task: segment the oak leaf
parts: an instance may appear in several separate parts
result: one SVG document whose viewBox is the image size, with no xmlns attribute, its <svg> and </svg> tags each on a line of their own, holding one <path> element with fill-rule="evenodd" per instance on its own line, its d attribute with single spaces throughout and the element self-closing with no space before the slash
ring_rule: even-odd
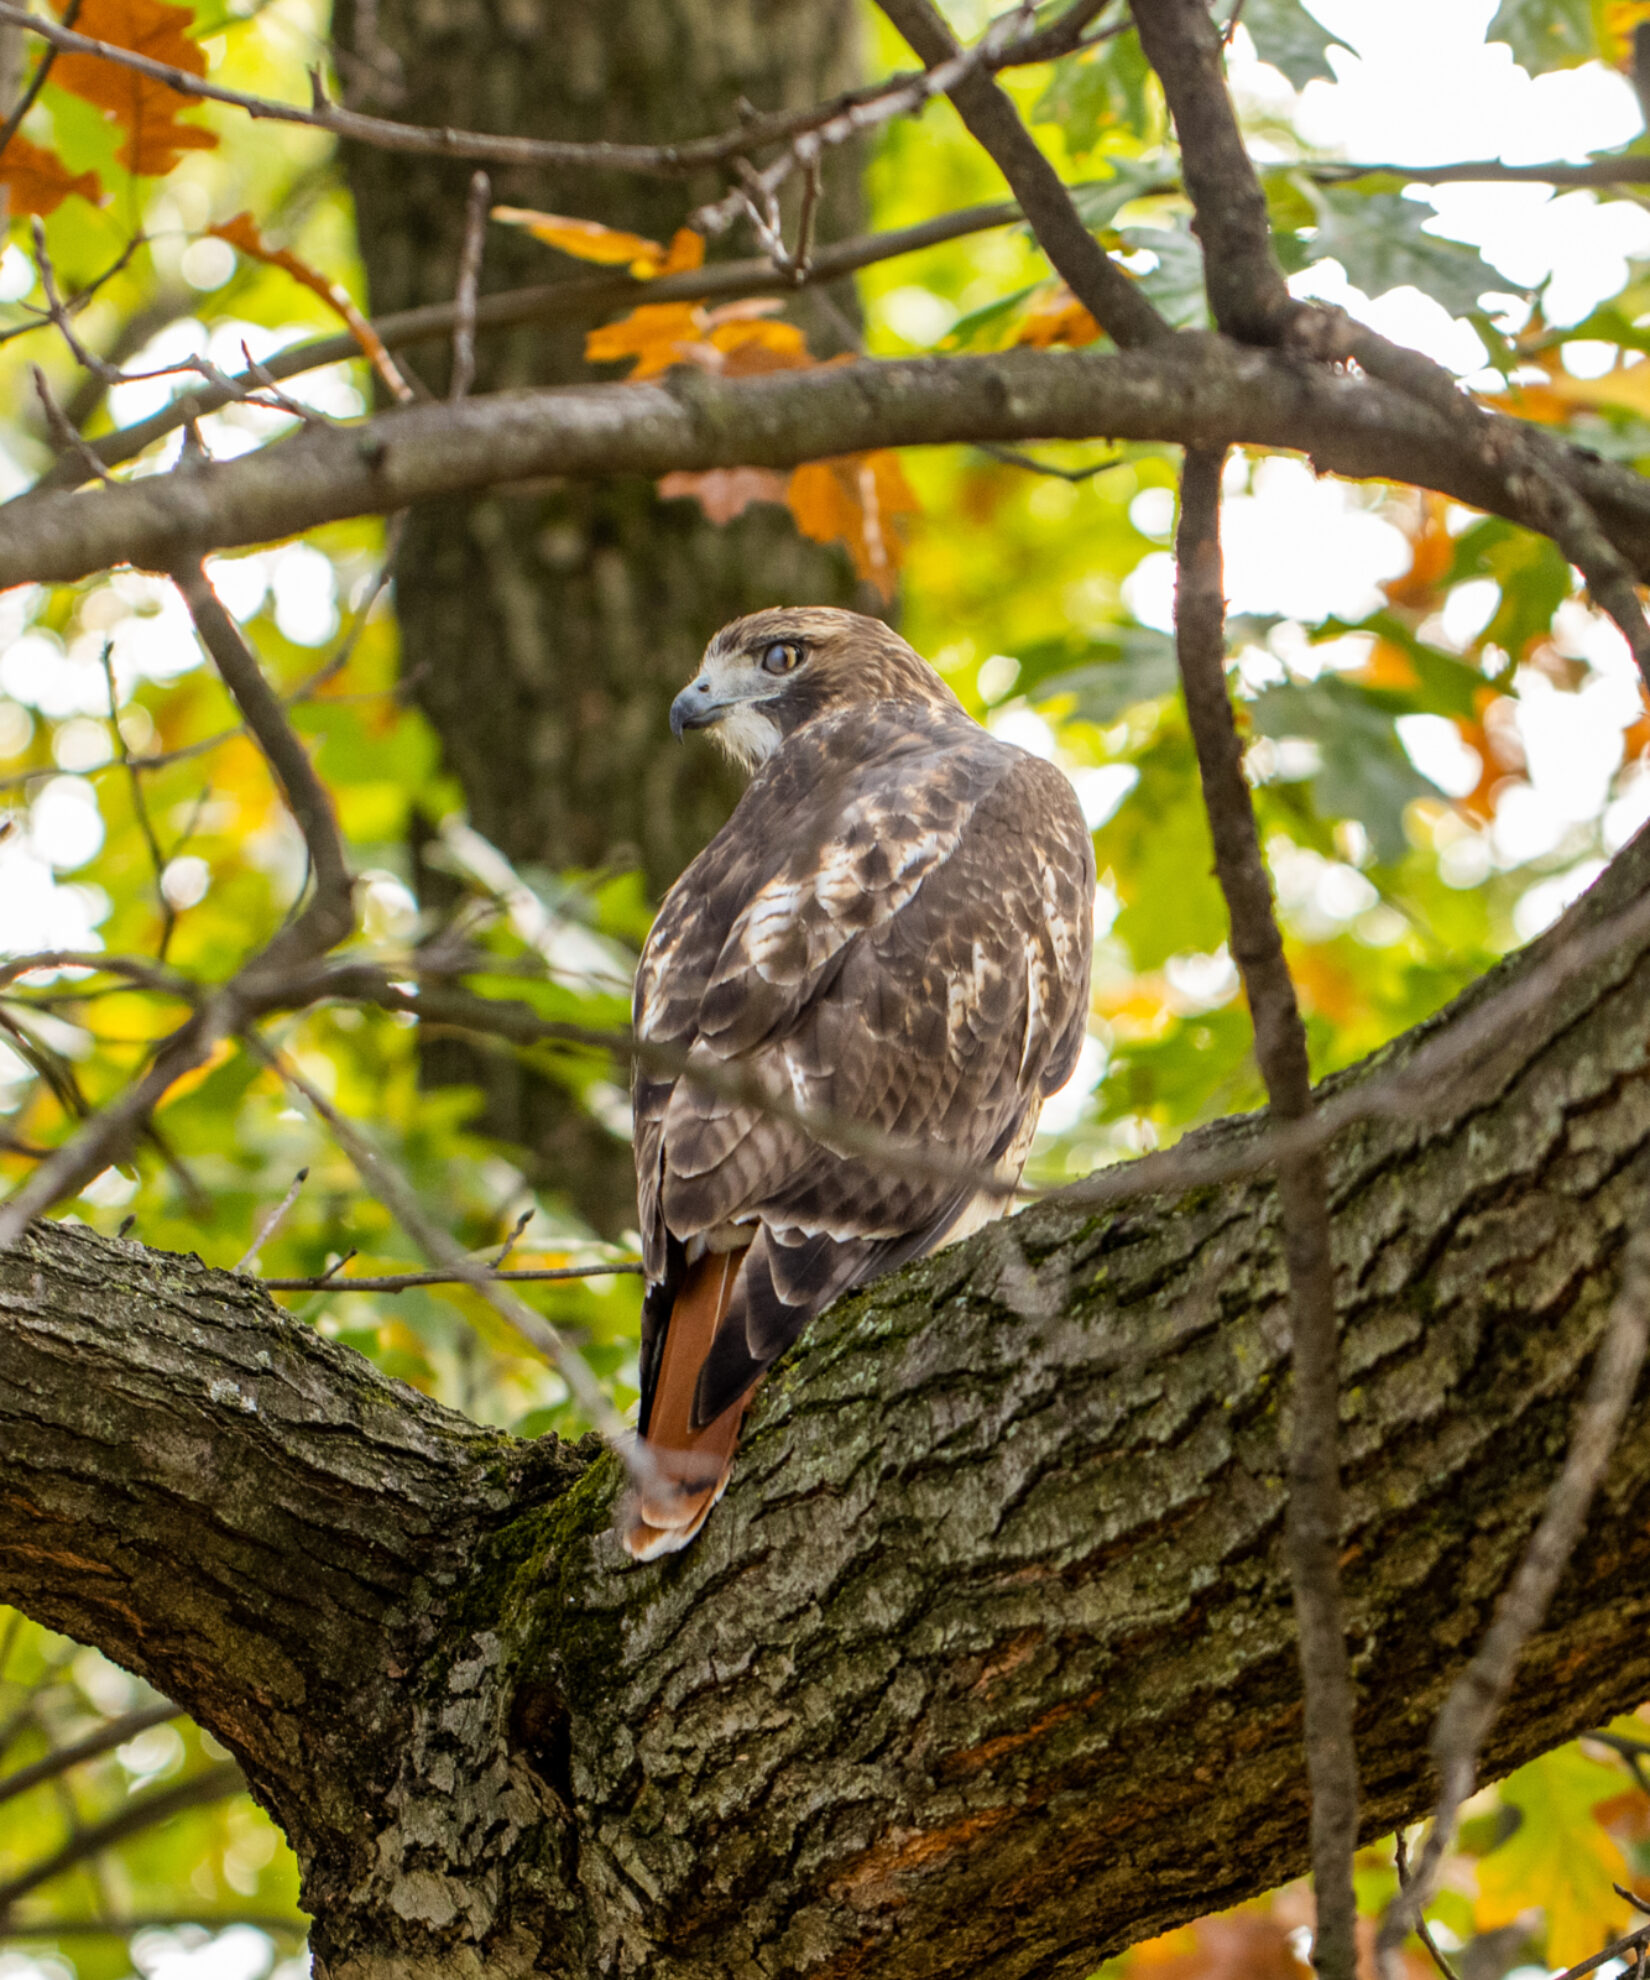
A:
<svg viewBox="0 0 1650 1980">
<path fill-rule="evenodd" d="M 885 601 L 892 597 L 904 547 L 895 520 L 920 508 L 894 452 L 888 449 L 805 463 L 792 472 L 787 500 L 800 533 L 820 542 L 842 541 L 847 547 L 858 575 L 876 588 Z"/>
<path fill-rule="evenodd" d="M 0 186 L 4 187 L 11 215 L 50 215 L 68 195 L 77 193 L 95 205 L 104 197 L 95 171 L 72 174 L 56 155 L 19 134 L 14 134 L 0 158 Z"/>
<path fill-rule="evenodd" d="M 216 148 L 219 139 L 213 131 L 178 121 L 179 109 L 189 100 L 188 77 L 204 77 L 207 65 L 202 51 L 186 36 L 194 17 L 190 7 L 167 4 L 167 0 L 85 0 L 75 23 L 79 33 L 167 64 L 178 76 L 175 85 L 144 76 L 106 58 L 80 53 L 62 53 L 53 67 L 52 82 L 95 106 L 127 133 L 116 157 L 135 175 L 160 176 L 170 171 L 184 151 Z"/>
</svg>

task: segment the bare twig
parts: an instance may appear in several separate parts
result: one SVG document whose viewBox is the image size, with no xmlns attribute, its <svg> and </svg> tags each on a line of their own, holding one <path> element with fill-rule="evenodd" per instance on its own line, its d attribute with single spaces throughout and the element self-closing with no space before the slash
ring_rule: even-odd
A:
<svg viewBox="0 0 1650 1980">
<path fill-rule="evenodd" d="M 977 445 L 974 450 L 1002 463 L 1028 472 L 1074 484 L 1084 483 L 1123 464 L 1128 456 L 1116 455 L 1087 467 L 1070 469 L 1041 461 L 1017 448 L 986 442 Z"/>
<path fill-rule="evenodd" d="M 449 397 L 455 401 L 465 398 L 475 377 L 475 347 L 476 307 L 492 184 L 486 172 L 478 169 L 471 177 L 466 204 L 465 221 L 454 306 L 452 374 Z"/>
<path fill-rule="evenodd" d="M 117 761 L 127 774 L 133 812 L 150 859 L 156 900 L 161 919 L 161 931 L 157 949 L 157 960 L 164 963 L 176 925 L 176 911 L 166 892 L 163 875 L 167 864 L 148 807 L 140 761 L 132 756 L 120 726 L 119 697 L 112 656 L 112 641 L 105 640 L 99 656 L 105 676 L 111 734 L 118 753 Z"/>
<path fill-rule="evenodd" d="M 298 1171 L 284 1196 L 265 1219 L 256 1232 L 250 1245 L 231 1270 L 236 1273 L 244 1272 L 254 1265 L 261 1247 L 275 1231 L 295 1203 L 309 1174 L 307 1166 Z"/>
<path fill-rule="evenodd" d="M 1072 291 L 1120 347 L 1150 345 L 1173 335 L 1171 328 L 1141 290 L 1110 259 L 1082 221 L 1066 187 L 1034 141 L 1012 101 L 987 72 L 970 69 L 949 91 L 963 122 L 1004 173 L 1041 248 Z M 879 0 L 883 11 L 931 71 L 957 59 L 961 51 L 946 22 L 929 0 Z"/>
<path fill-rule="evenodd" d="M 114 1845 L 183 1811 L 225 1800 L 243 1789 L 239 1767 L 228 1761 L 206 1769 L 192 1777 L 130 1801 L 102 1820 L 85 1826 L 51 1856 L 27 1868 L 0 1885 L 0 1929 L 7 1929 L 7 1915 L 18 1900 L 79 1864 L 92 1860 Z"/>
<path fill-rule="evenodd" d="M 361 1291 L 393 1294 L 418 1287 L 458 1284 L 474 1285 L 477 1281 L 475 1274 L 442 1269 L 428 1271 L 344 1278 L 336 1275 L 341 1267 L 333 1267 L 331 1272 L 309 1278 L 265 1278 L 259 1282 L 271 1291 Z M 584 1266 L 552 1268 L 520 1268 L 501 1270 L 495 1267 L 479 1267 L 479 1277 L 489 1283 L 543 1283 L 642 1274 L 645 1268 L 640 1261 L 622 1260 Z"/>
<path fill-rule="evenodd" d="M 1337 1328 L 1326 1182 L 1320 1153 L 1278 1162 L 1278 1188 L 1290 1290 L 1293 1396 L 1286 1537 L 1305 1694 L 1305 1744 L 1312 1795 L 1311 1842 L 1317 1913 L 1313 1963 L 1325 1980 L 1355 1980 L 1356 1912 L 1352 1867 L 1357 1837 L 1357 1766 L 1352 1734 L 1352 1699 L 1338 1567 L 1341 1503 L 1338 1461 L 1339 1378 Z M 1176 620 L 1180 669 L 1215 851 L 1216 873 L 1228 908 L 1233 956 L 1242 975 L 1254 1026 L 1255 1050 L 1275 1116 L 1290 1121 L 1310 1116 L 1313 1105 L 1305 1035 L 1282 946 L 1225 678 L 1223 581 L 1219 529 L 1221 452 L 1188 449 L 1183 473 Z"/>
<path fill-rule="evenodd" d="M 897 75 L 808 108 L 752 116 L 736 129 L 677 144 L 653 145 L 537 139 L 406 124 L 335 106 L 318 88 L 308 109 L 230 89 L 118 45 L 81 35 L 54 21 L 9 3 L 0 5 L 0 22 L 39 36 L 60 51 L 96 56 L 159 82 L 187 98 L 217 102 L 242 110 L 256 120 L 273 120 L 319 128 L 378 149 L 417 155 L 470 159 L 490 165 L 626 172 L 678 180 L 812 130 L 913 87 L 913 77 Z M 1011 45 L 998 47 L 988 60 L 1004 68 L 1022 60 Z M 1027 45 L 1046 45 L 1043 35 Z M 1029 60 L 1049 59 L 1034 51 Z"/>
<path fill-rule="evenodd" d="M 535 323 L 592 322 L 635 301 L 715 301 L 762 293 L 779 293 L 798 285 L 786 280 L 766 257 L 724 263 L 647 282 L 622 274 L 593 276 L 480 296 L 475 317 L 478 332 Z M 1015 202 L 999 202 L 965 209 L 886 234 L 853 237 L 818 248 L 800 286 L 815 287 L 836 281 L 858 269 L 1018 221 L 1022 217 Z M 227 404 L 257 381 L 243 373 L 227 380 L 225 390 L 209 389 L 182 397 L 148 418 L 90 443 L 105 466 L 119 465 L 184 424 L 191 408 L 197 417 Z M 371 320 L 374 337 L 389 350 L 450 337 L 457 323 L 457 303 L 422 306 Z M 290 346 L 266 359 L 261 369 L 271 378 L 286 379 L 323 366 L 361 357 L 357 338 L 347 332 Z M 69 475 L 51 470 L 23 497 L 66 484 Z M 46 314 L 32 328 L 50 327 Z"/>
<path fill-rule="evenodd" d="M 503 1242 L 498 1253 L 491 1262 L 491 1269 L 496 1272 L 503 1271 L 519 1240 L 535 1214 L 535 1206 L 530 1203 L 519 1214 Z"/>
<path fill-rule="evenodd" d="M 176 564 L 171 575 L 188 606 L 202 640 L 274 774 L 309 850 L 315 888 L 307 906 L 246 970 L 268 979 L 294 965 L 309 961 L 345 938 L 354 926 L 351 899 L 353 884 L 331 799 L 238 626 L 217 597 L 198 562 Z M 242 982 L 243 995 L 252 986 Z"/>
<path fill-rule="evenodd" d="M 1414 1878 L 1390 1901 L 1378 1932 L 1377 1955 L 1384 1980 L 1397 1980 L 1400 1946 L 1436 1891 L 1444 1859 L 1455 1838 L 1461 1807 L 1475 1787 L 1479 1754 L 1513 1682 L 1523 1649 L 1543 1620 L 1552 1595 L 1578 1541 L 1635 1391 L 1650 1330 L 1650 1235 L 1640 1230 L 1627 1240 L 1622 1275 L 1562 1469 L 1515 1574 L 1500 1599 L 1482 1645 L 1445 1700 L 1430 1743 L 1441 1783 L 1439 1799 Z M 1571 1970 L 1571 1976 L 1588 1972 L 1613 1953 L 1611 1949 Z"/>
<path fill-rule="evenodd" d="M 1443 1980 L 1460 1980 L 1460 1976 L 1439 1947 L 1424 1916 L 1418 1915 L 1413 1929 Z M 1410 1880 L 1410 1870 L 1405 1834 L 1401 1827 L 1395 1834 L 1395 1865 L 1400 1889 L 1406 1888 Z"/>
<path fill-rule="evenodd" d="M 106 483 L 112 483 L 113 479 L 93 449 L 81 434 L 73 427 L 52 393 L 49 382 L 40 366 L 34 364 L 30 368 L 36 393 L 43 411 L 48 431 L 61 457 L 71 457 L 79 461 L 83 469 Z"/>
<path fill-rule="evenodd" d="M 1 157 L 37 100 L 49 76 L 59 50 L 55 45 L 48 45 L 15 106 L 0 127 L 0 155 Z M 83 0 L 68 0 L 62 19 L 62 26 L 73 29 L 80 11 Z"/>
<path fill-rule="evenodd" d="M 471 1258 L 425 1210 L 401 1170 L 362 1136 L 303 1075 L 255 1032 L 247 1033 L 248 1047 L 302 1098 L 354 1164 L 364 1185 L 390 1212 L 416 1245 L 439 1267 L 480 1294 L 501 1318 L 559 1373 L 582 1412 L 609 1443 L 621 1453 L 638 1482 L 648 1469 L 644 1453 L 585 1361 L 556 1328 L 507 1289 L 490 1278 L 486 1267 Z"/>
<path fill-rule="evenodd" d="M 143 1732 L 180 1716 L 178 1708 L 165 1701 L 113 1718 L 93 1732 L 0 1779 L 0 1805 L 131 1740 Z"/>
</svg>

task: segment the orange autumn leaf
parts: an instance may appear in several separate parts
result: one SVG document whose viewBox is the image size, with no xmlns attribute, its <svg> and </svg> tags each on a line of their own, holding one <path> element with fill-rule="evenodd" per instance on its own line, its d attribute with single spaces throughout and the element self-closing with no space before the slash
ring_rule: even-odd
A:
<svg viewBox="0 0 1650 1980">
<path fill-rule="evenodd" d="M 844 542 L 859 576 L 874 586 L 885 600 L 892 598 L 903 547 L 895 523 L 898 516 L 915 512 L 919 506 L 894 451 L 881 450 L 805 463 L 792 472 L 787 500 L 800 532 L 820 542 Z"/>
<path fill-rule="evenodd" d="M 0 158 L 0 185 L 4 190 L 11 215 L 50 215 L 68 195 L 77 193 L 95 205 L 102 200 L 102 189 L 95 171 L 71 174 L 54 153 L 36 145 L 20 134 L 14 134 Z"/>
<path fill-rule="evenodd" d="M 783 322 L 752 320 L 716 320 L 720 313 L 714 312 L 705 340 L 710 349 L 721 354 L 721 364 L 713 366 L 727 376 L 747 376 L 783 370 L 813 368 L 816 362 L 807 351 L 804 334 L 797 326 Z"/>
<path fill-rule="evenodd" d="M 169 84 L 139 74 L 105 58 L 81 53 L 64 53 L 51 71 L 53 83 L 97 107 L 127 133 L 117 156 L 130 171 L 141 176 L 164 176 L 185 151 L 215 148 L 219 140 L 213 131 L 178 121 L 178 112 L 192 99 Z M 206 58 L 185 32 L 193 22 L 192 9 L 162 0 L 85 0 L 75 24 L 81 34 L 142 55 L 178 71 L 181 80 L 206 75 Z"/>
<path fill-rule="evenodd" d="M 491 218 L 504 224 L 521 228 L 540 241 L 578 259 L 606 266 L 625 266 L 639 279 L 654 279 L 661 275 L 695 269 L 703 265 L 704 237 L 690 229 L 679 228 L 668 247 L 640 235 L 612 228 L 591 220 L 502 205 L 492 207 Z"/>
<path fill-rule="evenodd" d="M 1056 345 L 1081 346 L 1098 340 L 1102 333 L 1097 321 L 1061 283 L 1036 303 L 1019 325 L 1013 340 L 1015 345 L 1043 349 Z"/>
<path fill-rule="evenodd" d="M 1447 526 L 1447 505 L 1443 498 L 1431 494 L 1425 495 L 1418 528 L 1410 534 L 1412 562 L 1409 571 L 1387 582 L 1382 587 L 1390 603 L 1425 609 L 1434 602 L 1436 592 L 1453 564 L 1456 546 Z"/>
<path fill-rule="evenodd" d="M 585 354 L 590 362 L 615 362 L 634 359 L 630 379 L 643 379 L 660 374 L 672 366 L 686 361 L 686 351 L 700 342 L 705 326 L 703 309 L 692 303 L 642 305 L 617 322 L 593 330 L 586 337 Z"/>
<path fill-rule="evenodd" d="M 362 351 L 397 400 L 405 403 L 414 395 L 383 343 L 344 289 L 289 250 L 273 247 L 264 241 L 252 214 L 245 210 L 225 222 L 206 229 L 209 235 L 220 239 L 251 259 L 279 268 L 323 300 L 346 323 Z"/>
</svg>

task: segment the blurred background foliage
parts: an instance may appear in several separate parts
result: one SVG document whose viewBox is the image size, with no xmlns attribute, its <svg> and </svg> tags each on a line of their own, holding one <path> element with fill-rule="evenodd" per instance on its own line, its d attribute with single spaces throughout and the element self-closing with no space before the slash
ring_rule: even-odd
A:
<svg viewBox="0 0 1650 1980">
<path fill-rule="evenodd" d="M 1233 662 L 1253 781 L 1320 1076 L 1416 1023 L 1560 912 L 1650 813 L 1650 726 L 1627 655 L 1547 542 L 1413 490 L 1319 482 L 1300 461 L 1235 455 L 1227 475 Z M 898 621 L 982 721 L 1069 770 L 1096 836 L 1100 886 L 1092 1034 L 1074 1085 L 1049 1108 L 1031 1173 L 1056 1183 L 1260 1100 L 1168 639 L 1176 457 L 1166 447 L 1041 447 L 1041 473 L 1006 455 L 962 448 L 907 456 Z M 303 847 L 167 584 L 121 572 L 0 598 L 0 950 L 146 955 L 197 978 L 220 978 L 286 914 L 304 881 Z M 0 494 L 17 494 L 53 460 L 33 367 L 88 434 L 143 418 L 189 384 L 176 375 L 98 387 L 36 315 L 44 296 L 28 230 L 36 214 L 83 342 L 132 373 L 203 355 L 227 369 L 337 326 L 321 294 L 209 231 L 248 211 L 265 237 L 368 304 L 340 165 L 326 136 L 201 105 L 178 120 L 206 139 L 150 154 L 67 74 L 47 82 L 0 170 L 13 207 L 0 288 Z M 214 1743 L 102 1658 L 0 1610 L 0 1980 L 257 1980 L 300 1973 L 303 1923 L 291 1858 Z M 1352 74 L 1366 21 L 1349 1 L 1248 0 L 1232 38 L 1234 79 L 1296 290 L 1329 296 L 1434 350 L 1489 397 L 1641 466 L 1650 454 L 1650 223 L 1631 187 L 1534 198 L 1601 243 L 1583 270 L 1530 272 L 1402 172 L 1338 180 L 1322 91 Z M 620 1027 L 651 904 L 635 871 L 513 868 L 466 823 L 462 795 L 400 669 L 385 525 L 358 521 L 210 566 L 334 791 L 362 884 L 359 948 L 389 964 L 458 930 L 488 958 L 472 985 L 602 1029 Z M 100 1176 L 68 1212 L 99 1229 L 283 1278 L 338 1272 L 338 1285 L 288 1298 L 293 1311 L 432 1396 L 524 1435 L 581 1428 L 560 1384 L 464 1289 L 349 1292 L 348 1277 L 418 1264 L 339 1152 L 246 1056 L 228 1050 L 171 1094 L 134 1162 Z M 1630 1718 L 1478 1796 L 1433 1920 L 1465 1980 L 1579 1961 L 1629 1921 L 1617 1883 L 1650 1894 L 1649 1726 Z M 334 1006 L 280 1026 L 283 1047 L 341 1109 L 370 1127 L 476 1252 L 535 1267 L 621 1259 L 510 1143 L 484 1132 L 473 1087 L 429 1084 L 410 1021 Z M 1199 263 L 1158 90 L 1130 33 L 1007 82 L 1099 230 L 1177 322 L 1200 322 Z M 13 973 L 0 1000 L 0 1169 L 13 1180 L 128 1078 L 183 1005 L 97 974 L 91 960 Z M 866 347 L 878 356 L 1081 342 L 1093 335 L 1021 229 L 1002 228 L 869 269 L 858 284 Z M 1626 73 L 1644 4 L 1455 0 L 1429 25 L 1411 8 L 1416 74 L 1448 62 L 1445 30 L 1491 39 L 1501 74 L 1590 89 L 1599 142 L 1645 143 Z M 199 0 L 185 34 L 218 82 L 296 101 L 330 51 L 319 0 Z M 1002 194 L 988 163 L 942 104 L 883 129 L 866 171 L 871 221 L 888 229 Z M 1294 1887 L 1136 1950 L 1106 1970 L 1170 1980 L 1302 1973 L 1310 1900 Z M 637 1280 L 619 1275 L 529 1291 L 628 1407 L 634 1401 Z M 624 1069 L 598 1053 L 542 1049 L 532 1065 L 608 1135 L 625 1132 Z M 288 415 L 236 405 L 199 421 L 202 444 L 224 459 L 292 426 Z M 373 396 L 358 362 L 305 376 L 293 390 L 326 417 L 350 418 Z M 1363 1909 L 1373 1917 L 1394 1887 L 1390 1842 L 1361 1858 Z M 905 51 L 868 18 L 868 61 L 902 67 Z M 419 901 L 424 869 L 451 882 L 439 918 Z M 128 470 L 153 473 L 177 458 L 175 433 Z M 301 1169 L 308 1177 L 276 1230 L 254 1241 Z M 985 8 L 953 6 L 958 31 L 978 31 Z"/>
</svg>

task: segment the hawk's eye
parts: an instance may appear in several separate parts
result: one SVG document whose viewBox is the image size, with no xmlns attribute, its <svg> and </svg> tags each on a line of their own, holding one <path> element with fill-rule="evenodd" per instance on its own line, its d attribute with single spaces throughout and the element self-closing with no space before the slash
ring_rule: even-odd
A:
<svg viewBox="0 0 1650 1980">
<path fill-rule="evenodd" d="M 764 650 L 761 661 L 762 670 L 772 675 L 782 675 L 794 670 L 800 659 L 800 648 L 793 642 L 774 642 Z"/>
</svg>

